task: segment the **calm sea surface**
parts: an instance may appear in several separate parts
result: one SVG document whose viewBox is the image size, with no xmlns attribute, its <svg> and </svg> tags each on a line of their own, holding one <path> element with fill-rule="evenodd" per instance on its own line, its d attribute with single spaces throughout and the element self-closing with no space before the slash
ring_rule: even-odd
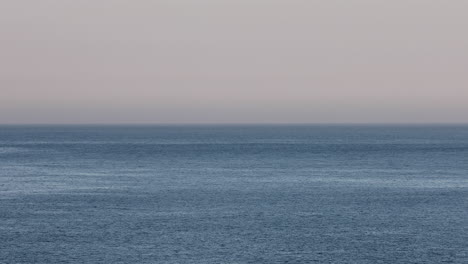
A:
<svg viewBox="0 0 468 264">
<path fill-rule="evenodd" d="M 468 126 L 0 126 L 0 263 L 315 263 L 468 263 Z"/>
</svg>

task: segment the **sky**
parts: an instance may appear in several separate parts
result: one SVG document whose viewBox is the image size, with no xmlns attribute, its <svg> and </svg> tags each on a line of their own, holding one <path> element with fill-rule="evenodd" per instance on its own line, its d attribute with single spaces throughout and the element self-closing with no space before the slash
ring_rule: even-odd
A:
<svg viewBox="0 0 468 264">
<path fill-rule="evenodd" d="M 387 123 L 468 123 L 468 1 L 464 0 L 302 0 L 79 0 L 2 0 L 0 4 L 0 124 L 46 123 L 69 124 L 86 123 Z"/>
</svg>

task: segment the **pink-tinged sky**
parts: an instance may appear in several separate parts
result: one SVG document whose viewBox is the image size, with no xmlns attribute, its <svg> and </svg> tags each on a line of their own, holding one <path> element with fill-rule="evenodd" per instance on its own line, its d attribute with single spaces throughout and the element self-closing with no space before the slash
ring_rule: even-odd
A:
<svg viewBox="0 0 468 264">
<path fill-rule="evenodd" d="M 314 123 L 359 122 L 396 123 L 468 122 L 468 0 L 303 0 L 88 0 L 0 0 L 0 123 Z"/>
</svg>

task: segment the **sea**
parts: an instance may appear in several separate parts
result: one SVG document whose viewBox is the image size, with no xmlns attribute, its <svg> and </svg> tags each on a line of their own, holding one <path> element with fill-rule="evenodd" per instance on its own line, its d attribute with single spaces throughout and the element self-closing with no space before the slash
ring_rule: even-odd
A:
<svg viewBox="0 0 468 264">
<path fill-rule="evenodd" d="M 468 263 L 468 126 L 462 125 L 97 125 L 1 125 L 0 130 L 0 263 L 191 263 L 196 264 L 215 263 Z"/>
</svg>

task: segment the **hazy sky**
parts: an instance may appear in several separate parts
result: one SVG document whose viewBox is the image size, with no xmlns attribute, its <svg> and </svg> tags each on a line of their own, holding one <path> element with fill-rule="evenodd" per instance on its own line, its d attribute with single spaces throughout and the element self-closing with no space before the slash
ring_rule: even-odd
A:
<svg viewBox="0 0 468 264">
<path fill-rule="evenodd" d="M 229 123 L 380 122 L 468 122 L 468 0 L 320 0 L 137 0 L 1 0 L 0 5 L 0 123 Z"/>
</svg>

